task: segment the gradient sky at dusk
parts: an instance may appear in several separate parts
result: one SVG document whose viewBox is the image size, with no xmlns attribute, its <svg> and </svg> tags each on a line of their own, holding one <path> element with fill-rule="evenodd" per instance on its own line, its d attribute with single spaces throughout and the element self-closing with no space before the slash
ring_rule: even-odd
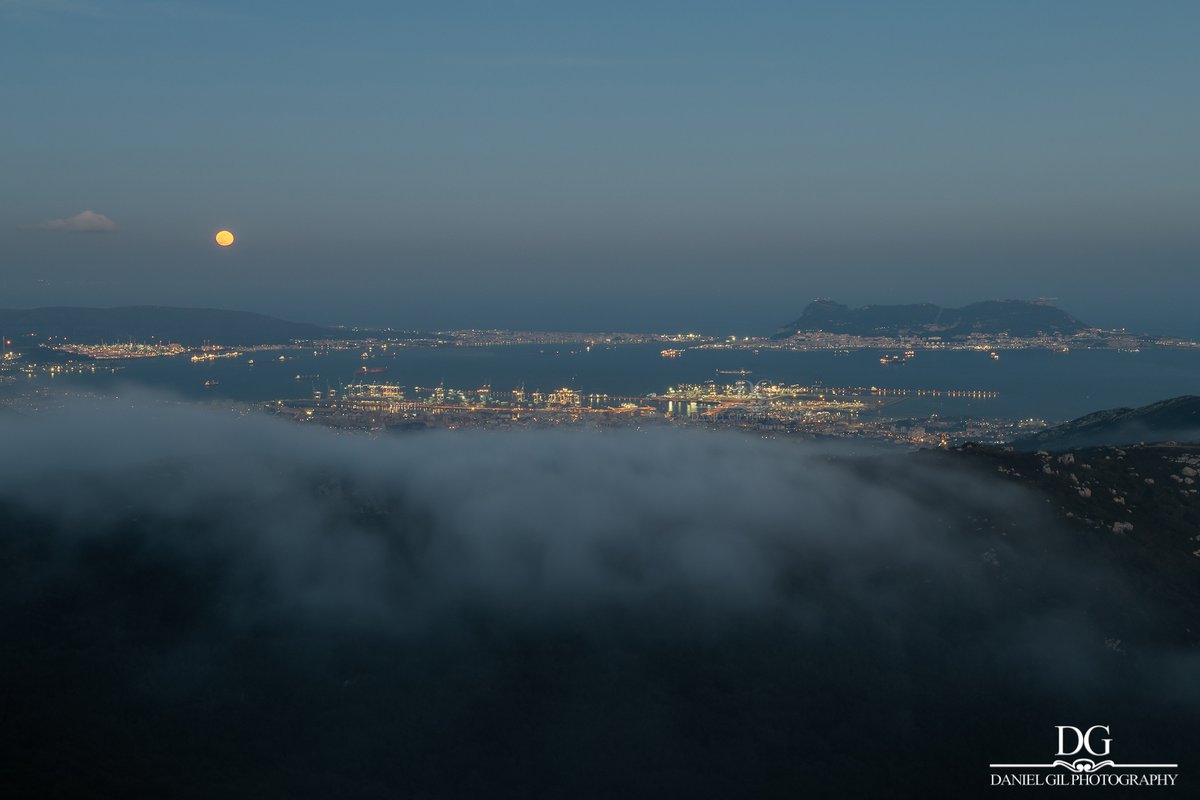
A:
<svg viewBox="0 0 1200 800">
<path fill-rule="evenodd" d="M 795 316 L 813 296 L 832 296 L 851 303 L 1051 296 L 1090 322 L 1200 335 L 1200 18 L 1200 3 L 1190 2 L 652 2 L 139 2 L 0 0 L 0 306 L 147 303 L 245 308 L 316 321 L 427 327 L 631 328 L 763 332 Z M 113 221 L 114 231 L 75 230 L 71 219 L 87 210 Z M 219 251 L 210 238 L 221 227 L 239 234 L 235 247 Z"/>
</svg>

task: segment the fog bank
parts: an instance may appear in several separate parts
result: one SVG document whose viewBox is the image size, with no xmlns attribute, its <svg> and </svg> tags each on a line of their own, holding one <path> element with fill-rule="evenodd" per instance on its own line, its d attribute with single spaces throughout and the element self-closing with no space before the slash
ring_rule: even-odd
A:
<svg viewBox="0 0 1200 800">
<path fill-rule="evenodd" d="M 174 795 L 411 796 L 722 796 L 854 791 L 904 796 L 907 790 L 984 786 L 987 762 L 1049 757 L 1054 724 L 1113 724 L 1133 749 L 1171 741 L 1158 730 L 1200 711 L 1195 656 L 1152 634 L 1154 612 L 1116 568 L 1066 554 L 1041 499 L 984 476 L 901 457 L 861 457 L 805 445 L 694 431 L 439 433 L 386 437 L 352 436 L 133 396 L 0 419 L 0 519 L 5 606 L 6 771 L 59 789 L 152 790 Z M 1142 754 L 1163 761 L 1183 758 L 1179 751 Z"/>
</svg>

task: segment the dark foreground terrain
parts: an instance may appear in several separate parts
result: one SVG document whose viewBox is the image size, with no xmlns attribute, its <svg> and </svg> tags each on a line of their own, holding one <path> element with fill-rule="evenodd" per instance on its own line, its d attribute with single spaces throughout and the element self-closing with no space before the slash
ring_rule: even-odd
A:
<svg viewBox="0 0 1200 800">
<path fill-rule="evenodd" d="M 0 420 L 0 578 L 3 693 L 0 778 L 12 797 L 925 797 L 987 794 L 989 762 L 1051 760 L 1055 725 L 1110 725 L 1120 760 L 1180 762 L 1179 797 L 1196 791 L 1199 731 L 1200 507 L 1193 481 L 1200 448 L 1155 446 L 1043 455 L 981 448 L 874 459 L 706 433 L 530 433 L 517 436 L 421 435 L 370 441 L 185 409 L 71 408 L 44 419 Z"/>
<path fill-rule="evenodd" d="M 1098 411 L 1059 425 L 1053 426 L 1013 442 L 1016 449 L 1058 451 L 1106 445 L 1114 446 L 1172 441 L 1181 442 L 1200 442 L 1200 395 L 1183 395 L 1136 408 L 1117 408 Z"/>
</svg>

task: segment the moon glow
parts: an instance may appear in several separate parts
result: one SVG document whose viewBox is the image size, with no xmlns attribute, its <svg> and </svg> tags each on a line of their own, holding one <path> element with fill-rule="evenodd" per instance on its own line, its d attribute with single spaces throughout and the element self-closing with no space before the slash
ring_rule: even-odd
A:
<svg viewBox="0 0 1200 800">
<path fill-rule="evenodd" d="M 217 244 L 222 247 L 227 247 L 233 244 L 235 240 L 234 234 L 228 230 L 220 230 L 214 237 Z"/>
</svg>

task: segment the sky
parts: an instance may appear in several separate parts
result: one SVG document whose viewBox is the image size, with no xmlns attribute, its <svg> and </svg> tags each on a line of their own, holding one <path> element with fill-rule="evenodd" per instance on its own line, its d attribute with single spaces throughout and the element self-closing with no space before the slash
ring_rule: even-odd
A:
<svg viewBox="0 0 1200 800">
<path fill-rule="evenodd" d="M 1049 297 L 1090 323 L 1200 336 L 1200 252 L 1200 4 L 1113 2 L 659 2 L 185 2 L 0 0 L 0 306 L 163 304 L 240 308 L 317 322 L 431 328 L 488 327 L 769 332 L 821 296 L 853 304 Z M 211 239 L 221 227 L 236 231 L 238 243 L 222 250 Z"/>
</svg>

